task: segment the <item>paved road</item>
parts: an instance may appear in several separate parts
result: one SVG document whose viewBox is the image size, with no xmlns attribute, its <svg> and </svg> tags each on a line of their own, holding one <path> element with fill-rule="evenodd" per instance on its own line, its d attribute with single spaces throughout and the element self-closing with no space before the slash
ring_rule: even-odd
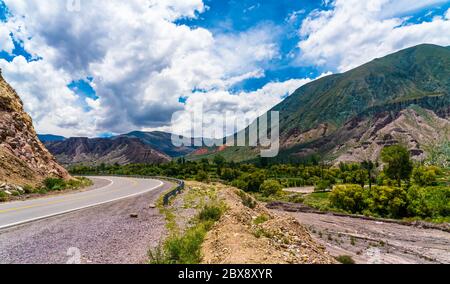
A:
<svg viewBox="0 0 450 284">
<path fill-rule="evenodd" d="M 172 183 L 164 181 L 161 187 L 159 181 L 116 178 L 93 178 L 95 185 L 82 194 L 73 194 L 55 197 L 59 203 L 42 206 L 46 208 L 61 204 L 69 205 L 74 208 L 79 206 L 77 198 L 89 196 L 99 202 L 129 196 L 125 198 L 80 210 L 6 228 L 0 230 L 0 264 L 60 264 L 69 263 L 128 264 L 145 263 L 148 259 L 148 250 L 157 246 L 164 238 L 166 234 L 166 223 L 164 215 L 151 205 L 155 203 L 163 193 L 174 187 Z M 83 200 L 85 207 L 97 202 L 87 202 L 88 198 Z M 139 218 L 131 218 L 130 213 L 137 214 Z"/>
<path fill-rule="evenodd" d="M 55 196 L 31 200 L 12 202 L 4 204 L 0 204 L 0 229 L 1 229 L 50 217 L 115 201 L 143 194 L 154 190 L 164 185 L 163 182 L 157 180 L 113 177 L 96 177 L 93 182 L 107 185 L 99 188 L 87 191 L 64 195 Z"/>
</svg>

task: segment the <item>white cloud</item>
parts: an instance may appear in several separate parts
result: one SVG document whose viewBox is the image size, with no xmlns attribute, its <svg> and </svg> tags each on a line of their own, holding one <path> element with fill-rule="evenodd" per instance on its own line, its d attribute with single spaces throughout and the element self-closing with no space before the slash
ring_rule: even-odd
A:
<svg viewBox="0 0 450 284">
<path fill-rule="evenodd" d="M 414 24 L 406 24 L 407 18 L 401 16 L 412 11 L 445 1 L 432 0 L 424 1 L 414 1 L 372 0 L 367 1 L 351 0 L 337 0 L 332 3 L 334 9 L 321 11 L 314 11 L 302 24 L 300 34 L 304 39 L 298 43 L 303 55 L 298 59 L 300 64 L 312 64 L 329 67 L 341 71 L 345 71 L 360 65 L 371 60 L 408 47 L 423 43 L 431 43 L 445 46 L 450 44 L 450 22 L 448 17 L 435 17 L 433 21 Z"/>
<path fill-rule="evenodd" d="M 27 110 L 37 123 L 37 131 L 41 133 L 56 133 L 64 135 L 83 135 L 93 130 L 95 126 L 93 122 L 77 102 L 78 97 L 65 86 L 72 80 L 64 71 L 53 68 L 53 66 L 43 61 L 34 61 L 28 63 L 24 57 L 21 56 L 16 58 L 10 63 L 0 59 L 0 67 L 5 78 L 16 90 L 20 95 L 25 104 Z"/>
<path fill-rule="evenodd" d="M 191 95 L 193 89 L 202 89 L 208 92 L 219 92 L 243 80 L 263 76 L 261 65 L 278 56 L 278 47 L 274 44 L 277 30 L 268 26 L 260 26 L 239 34 L 226 34 L 215 36 L 206 29 L 198 28 L 194 29 L 173 23 L 178 18 L 195 17 L 206 9 L 202 0 L 145 0 L 117 1 L 105 0 L 87 1 L 81 0 L 80 12 L 68 10 L 65 1 L 41 0 L 5 0 L 7 5 L 14 16 L 0 26 L 14 32 L 15 37 L 23 41 L 25 49 L 32 54 L 42 57 L 41 61 L 27 63 L 18 57 L 12 64 L 0 59 L 5 78 L 22 94 L 26 107 L 34 118 L 39 131 L 70 135 L 93 135 L 107 131 L 119 133 L 136 129 L 160 127 L 169 124 L 172 112 L 185 108 L 178 98 Z M 78 97 L 65 87 L 70 81 L 82 79 L 88 76 L 94 76 L 93 85 L 100 99 L 96 101 L 88 99 L 81 104 Z M 83 104 L 93 109 L 88 113 L 83 109 Z"/>
<path fill-rule="evenodd" d="M 13 42 L 10 36 L 10 31 L 8 27 L 0 25 L 0 50 L 3 50 L 8 53 L 11 54 L 13 50 L 14 46 Z"/>
<path fill-rule="evenodd" d="M 237 94 L 231 94 L 230 92 L 222 90 L 205 93 L 196 93 L 190 96 L 186 102 L 185 112 L 175 120 L 171 128 L 163 128 L 162 130 L 171 131 L 182 134 L 187 130 L 191 129 L 191 114 L 203 115 L 203 122 L 207 121 L 215 121 L 212 126 L 204 130 L 207 131 L 214 129 L 221 129 L 223 122 L 215 119 L 223 117 L 223 114 L 227 114 L 227 120 L 233 121 L 237 119 L 242 119 L 241 115 L 245 114 L 249 123 L 268 111 L 274 106 L 280 103 L 286 96 L 290 95 L 300 87 L 314 80 L 332 74 L 330 73 L 325 73 L 314 79 L 309 78 L 297 79 L 292 79 L 282 82 L 272 82 L 253 92 L 241 92 Z M 205 137 L 209 138 L 220 138 L 224 136 L 222 132 L 216 137 Z M 229 128 L 227 135 L 233 134 L 233 130 Z M 196 124 L 200 125 L 201 121 Z M 237 129 L 238 131 L 243 129 Z"/>
</svg>

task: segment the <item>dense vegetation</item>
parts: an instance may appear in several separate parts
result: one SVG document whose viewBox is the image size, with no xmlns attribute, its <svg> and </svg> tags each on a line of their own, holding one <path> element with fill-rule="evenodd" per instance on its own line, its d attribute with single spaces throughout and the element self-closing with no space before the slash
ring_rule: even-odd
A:
<svg viewBox="0 0 450 284">
<path fill-rule="evenodd" d="M 367 161 L 360 164 L 341 164 L 337 167 L 320 163 L 316 161 L 300 164 L 275 164 L 269 165 L 262 162 L 258 164 L 239 164 L 226 162 L 222 156 L 216 156 L 213 162 L 205 159 L 197 162 L 181 159 L 167 164 L 159 165 L 103 165 L 96 167 L 75 166 L 70 170 L 74 174 L 101 174 L 166 176 L 189 180 L 196 180 L 202 182 L 218 181 L 232 185 L 254 195 L 263 201 L 278 200 L 294 202 L 302 202 L 322 210 L 337 210 L 349 213 L 392 218 L 414 218 L 429 219 L 435 221 L 444 221 L 450 219 L 450 186 L 449 171 L 438 167 L 416 164 L 411 161 L 409 152 L 401 146 L 391 146 L 384 149 L 381 155 L 380 164 Z M 311 195 L 303 196 L 288 194 L 281 190 L 287 187 L 304 187 L 313 186 L 317 192 Z"/>
</svg>

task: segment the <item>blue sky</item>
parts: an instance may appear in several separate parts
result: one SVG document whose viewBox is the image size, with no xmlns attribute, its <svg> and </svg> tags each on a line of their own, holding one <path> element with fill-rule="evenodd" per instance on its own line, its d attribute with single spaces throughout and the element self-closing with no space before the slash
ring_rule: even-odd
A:
<svg viewBox="0 0 450 284">
<path fill-rule="evenodd" d="M 65 1 L 41 0 L 0 0 L 0 66 L 6 79 L 18 91 L 39 132 L 75 136 L 104 136 L 136 130 L 170 130 L 172 114 L 179 111 L 217 111 L 246 112 L 252 110 L 263 112 L 274 106 L 299 87 L 321 76 L 346 71 L 381 56 L 421 43 L 450 45 L 450 0 L 336 0 L 332 1 L 316 0 L 152 0 L 149 6 L 147 0 L 131 0 L 127 2 L 116 0 L 81 1 L 80 10 L 67 7 Z"/>
<path fill-rule="evenodd" d="M 316 77 L 324 71 L 314 66 L 295 66 L 292 61 L 292 56 L 295 56 L 299 51 L 297 47 L 299 39 L 298 30 L 304 18 L 312 11 L 319 8 L 326 8 L 321 1 L 308 0 L 304 1 L 280 0 L 267 0 L 263 1 L 255 0 L 246 0 L 240 1 L 236 0 L 224 1 L 219 1 L 209 0 L 204 2 L 208 7 L 206 12 L 198 15 L 197 19 L 183 19 L 176 22 L 187 25 L 194 28 L 199 27 L 205 28 L 216 34 L 236 33 L 248 30 L 261 25 L 273 26 L 274 30 L 277 34 L 277 39 L 281 52 L 280 57 L 269 62 L 265 67 L 265 77 L 250 79 L 233 86 L 232 90 L 236 92 L 241 90 L 248 91 L 253 91 L 262 87 L 266 84 L 272 81 L 284 81 L 293 78 Z"/>
</svg>

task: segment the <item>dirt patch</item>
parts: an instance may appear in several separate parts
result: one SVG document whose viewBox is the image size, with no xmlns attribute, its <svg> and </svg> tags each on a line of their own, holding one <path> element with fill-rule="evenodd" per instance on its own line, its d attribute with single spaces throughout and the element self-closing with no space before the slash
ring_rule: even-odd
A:
<svg viewBox="0 0 450 284">
<path fill-rule="evenodd" d="M 302 194 L 309 194 L 314 192 L 315 191 L 315 187 L 311 186 L 312 187 L 297 187 L 287 188 L 283 189 L 283 191 L 288 192 Z"/>
<path fill-rule="evenodd" d="M 326 251 L 324 247 L 314 241 L 305 228 L 294 218 L 286 214 L 271 212 L 261 204 L 253 200 L 253 205 L 245 206 L 239 190 L 222 185 L 217 184 L 218 198 L 226 203 L 228 210 L 221 219 L 208 234 L 204 243 L 202 251 L 204 263 L 211 264 L 294 264 L 331 264 L 337 262 Z"/>
<path fill-rule="evenodd" d="M 349 255 L 354 259 L 356 263 L 365 264 L 437 264 L 441 263 L 446 264 L 450 263 L 450 234 L 444 230 L 416 226 L 406 225 L 395 222 L 386 222 L 366 219 L 332 215 L 309 213 L 294 212 L 290 214 L 308 228 L 315 240 L 325 246 L 328 251 L 335 257 L 342 255 Z"/>
</svg>

